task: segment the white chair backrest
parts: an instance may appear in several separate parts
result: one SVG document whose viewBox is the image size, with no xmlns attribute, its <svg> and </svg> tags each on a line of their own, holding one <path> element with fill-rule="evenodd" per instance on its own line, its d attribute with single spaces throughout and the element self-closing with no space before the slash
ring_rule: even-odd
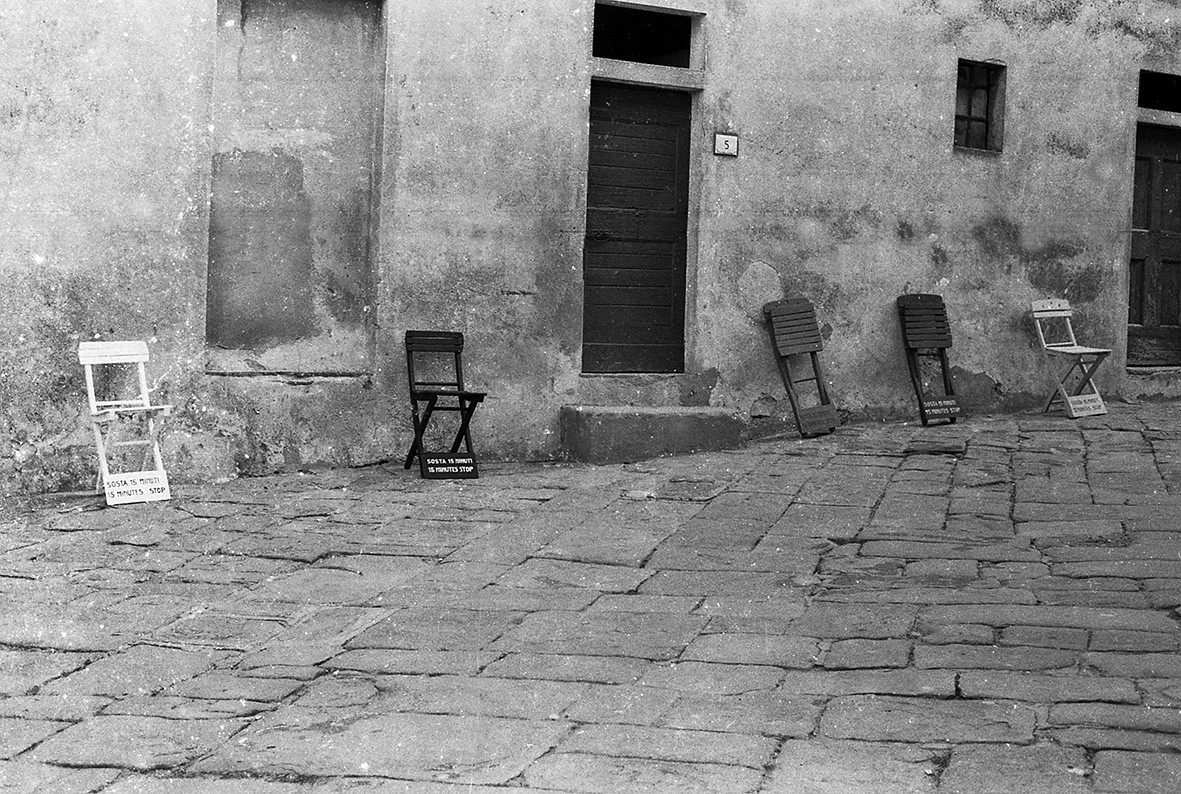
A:
<svg viewBox="0 0 1181 794">
<path fill-rule="evenodd" d="M 151 406 L 145 366 L 149 358 L 147 343 L 134 339 L 133 341 L 100 341 L 80 343 L 78 350 L 79 363 L 83 364 L 87 388 L 89 406 L 92 414 L 100 413 L 103 409 L 124 408 L 146 408 Z M 94 386 L 94 366 L 129 365 L 136 367 L 136 383 L 138 394 L 103 400 L 97 398 Z"/>
<path fill-rule="evenodd" d="M 1078 346 L 1072 326 L 1071 319 L 1073 313 L 1069 301 L 1061 298 L 1032 301 L 1031 308 L 1040 342 L 1044 348 L 1071 346 Z M 1058 334 L 1052 334 L 1056 329 Z"/>
<path fill-rule="evenodd" d="M 147 362 L 149 358 L 149 352 L 146 342 L 138 340 L 130 341 L 96 341 L 80 343 L 78 350 L 79 362 L 84 365 L 131 363 Z"/>
</svg>

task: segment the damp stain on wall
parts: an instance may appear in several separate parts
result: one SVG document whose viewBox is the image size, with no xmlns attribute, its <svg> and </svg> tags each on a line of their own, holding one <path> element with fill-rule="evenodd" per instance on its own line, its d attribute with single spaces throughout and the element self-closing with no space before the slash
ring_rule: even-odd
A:
<svg viewBox="0 0 1181 794">
<path fill-rule="evenodd" d="M 950 256 L 945 248 L 937 243 L 933 243 L 931 246 L 929 257 L 935 281 L 951 275 L 953 268 Z"/>
<path fill-rule="evenodd" d="M 1021 254 L 1020 229 L 1015 223 L 1003 217 L 995 216 L 973 227 L 970 234 L 983 255 L 994 260 L 1004 260 L 1006 273 L 1011 273 L 1015 258 Z"/>
<path fill-rule="evenodd" d="M 1017 267 L 1026 280 L 1038 293 L 1068 299 L 1075 303 L 1091 303 L 1100 297 L 1107 283 L 1105 268 L 1088 257 L 1087 243 L 1079 239 L 1052 239 L 1034 249 L 1027 249 L 1022 242 L 1022 230 L 1016 223 L 1004 217 L 994 216 L 985 222 L 974 226 L 971 231 L 971 236 L 981 254 L 990 262 L 1003 262 L 1005 274 L 1012 274 Z"/>
<path fill-rule="evenodd" d="M 1073 303 L 1090 303 L 1099 298 L 1103 291 L 1106 281 L 1104 268 L 1100 265 L 1085 261 L 1085 247 L 1080 243 L 1069 241 L 1055 241 L 1025 255 L 1022 262 L 1027 279 L 1031 285 L 1041 292 L 1051 295 L 1068 299 Z"/>
</svg>

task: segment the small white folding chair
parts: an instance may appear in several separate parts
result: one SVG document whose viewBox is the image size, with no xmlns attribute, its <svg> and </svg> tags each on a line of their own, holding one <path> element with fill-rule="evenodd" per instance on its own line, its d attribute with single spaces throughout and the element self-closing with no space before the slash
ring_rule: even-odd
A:
<svg viewBox="0 0 1181 794">
<path fill-rule="evenodd" d="M 1093 380 L 1094 373 L 1112 350 L 1078 345 L 1071 321 L 1073 312 L 1069 302 L 1063 298 L 1032 301 L 1032 312 L 1039 339 L 1047 356 L 1064 358 L 1070 361 L 1070 366 L 1062 376 L 1056 389 L 1046 405 L 1045 412 L 1049 412 L 1059 400 L 1067 416 L 1074 418 L 1108 413 L 1106 407 Z M 1072 386 L 1069 382 L 1077 372 L 1077 378 Z"/>
<path fill-rule="evenodd" d="M 170 499 L 170 491 L 159 448 L 157 417 L 170 415 L 172 406 L 151 404 L 145 368 L 149 355 L 147 344 L 142 341 L 99 341 L 81 343 L 77 352 L 84 369 L 90 413 L 99 460 L 98 489 L 104 491 L 108 505 L 164 500 Z M 112 472 L 110 455 L 123 446 L 143 448 L 138 470 Z M 96 392 L 96 368 L 101 368 L 98 378 L 102 381 L 102 400 Z M 155 468 L 148 469 L 149 459 Z"/>
</svg>

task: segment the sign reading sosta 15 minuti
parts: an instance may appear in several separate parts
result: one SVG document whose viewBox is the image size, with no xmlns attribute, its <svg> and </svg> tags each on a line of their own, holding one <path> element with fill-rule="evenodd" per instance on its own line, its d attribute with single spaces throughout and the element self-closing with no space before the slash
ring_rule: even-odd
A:
<svg viewBox="0 0 1181 794">
<path fill-rule="evenodd" d="M 473 456 L 460 454 L 444 453 L 424 453 L 423 477 L 433 479 L 456 479 L 479 478 L 476 462 Z"/>
<path fill-rule="evenodd" d="M 115 505 L 164 500 L 170 499 L 170 491 L 166 473 L 162 471 L 141 471 L 107 475 L 104 482 L 107 505 Z"/>
</svg>

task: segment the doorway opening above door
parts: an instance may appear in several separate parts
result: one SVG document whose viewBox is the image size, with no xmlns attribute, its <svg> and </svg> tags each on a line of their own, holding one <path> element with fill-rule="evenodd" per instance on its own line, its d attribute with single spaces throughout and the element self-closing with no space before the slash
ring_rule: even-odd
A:
<svg viewBox="0 0 1181 794">
<path fill-rule="evenodd" d="M 690 16 L 596 2 L 595 8 L 592 53 L 595 57 L 682 68 L 689 68 L 691 57 L 692 20 Z"/>
</svg>

